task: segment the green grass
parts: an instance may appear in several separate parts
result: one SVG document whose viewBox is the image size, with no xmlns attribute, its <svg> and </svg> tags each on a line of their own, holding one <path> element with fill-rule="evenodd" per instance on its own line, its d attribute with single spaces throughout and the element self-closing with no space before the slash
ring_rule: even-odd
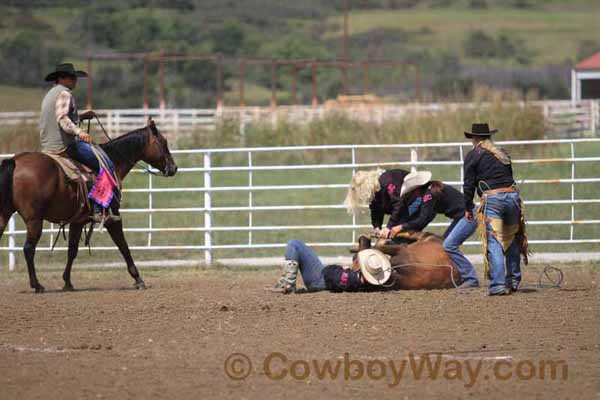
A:
<svg viewBox="0 0 600 400">
<path fill-rule="evenodd" d="M 536 66 L 576 59 L 579 41 L 600 36 L 600 26 L 597 22 L 600 15 L 600 6 L 588 3 L 580 8 L 569 9 L 568 2 L 560 2 L 567 5 L 560 8 L 555 4 L 549 9 L 521 9 L 494 7 L 483 10 L 476 10 L 464 8 L 419 8 L 403 10 L 353 10 L 350 15 L 349 29 L 351 35 L 363 33 L 376 29 L 402 29 L 408 31 L 418 31 L 424 28 L 430 29 L 432 33 L 427 33 L 412 35 L 407 46 L 416 49 L 427 49 L 438 51 L 449 49 L 464 57 L 463 44 L 466 36 L 470 31 L 479 29 L 495 36 L 499 33 L 505 33 L 522 38 L 528 47 L 534 52 L 532 64 Z M 332 38 L 342 36 L 342 17 L 331 17 L 330 22 L 340 29 L 329 31 L 326 37 Z M 498 64 L 506 64 L 507 60 L 497 60 Z M 465 60 L 465 62 L 473 61 L 479 63 L 483 60 Z"/>
<path fill-rule="evenodd" d="M 42 100 L 46 92 L 43 88 L 26 88 L 2 85 L 0 85 L 0 112 L 17 111 L 38 111 L 40 108 Z"/>
</svg>

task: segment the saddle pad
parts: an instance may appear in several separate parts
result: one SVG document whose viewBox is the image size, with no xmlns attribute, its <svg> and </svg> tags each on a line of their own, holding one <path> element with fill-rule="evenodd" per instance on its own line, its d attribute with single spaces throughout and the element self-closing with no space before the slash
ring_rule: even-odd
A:
<svg viewBox="0 0 600 400">
<path fill-rule="evenodd" d="M 88 168 L 80 164 L 75 162 L 71 159 L 60 154 L 57 154 L 45 152 L 43 153 L 48 156 L 54 160 L 61 168 L 69 180 L 76 181 L 81 179 L 86 183 L 89 179 L 89 175 L 92 171 Z"/>
<path fill-rule="evenodd" d="M 104 208 L 108 208 L 112 200 L 114 194 L 114 190 L 117 186 L 116 183 L 109 173 L 102 167 L 93 186 L 88 195 L 88 198 L 100 205 Z"/>
</svg>

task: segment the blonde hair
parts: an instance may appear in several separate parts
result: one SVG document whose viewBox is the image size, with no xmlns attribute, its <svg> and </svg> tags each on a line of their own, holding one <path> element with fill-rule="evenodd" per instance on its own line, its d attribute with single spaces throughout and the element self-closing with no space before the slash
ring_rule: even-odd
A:
<svg viewBox="0 0 600 400">
<path fill-rule="evenodd" d="M 502 148 L 496 146 L 491 139 L 487 138 L 480 141 L 477 145 L 490 152 L 500 161 L 505 165 L 510 165 L 511 161 L 510 157 L 506 151 Z"/>
<path fill-rule="evenodd" d="M 352 177 L 344 203 L 349 214 L 356 214 L 364 207 L 368 206 L 373 199 L 376 193 L 381 187 L 379 179 L 384 170 L 378 168 L 378 169 L 367 171 L 359 171 Z"/>
</svg>

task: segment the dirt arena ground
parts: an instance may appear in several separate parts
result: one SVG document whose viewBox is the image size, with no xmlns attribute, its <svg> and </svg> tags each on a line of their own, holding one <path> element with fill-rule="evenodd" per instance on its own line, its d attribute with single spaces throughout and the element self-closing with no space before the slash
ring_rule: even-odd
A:
<svg viewBox="0 0 600 400">
<path fill-rule="evenodd" d="M 0 399 L 98 399 L 313 398 L 432 398 L 465 399 L 547 398 L 600 399 L 600 266 L 569 265 L 565 267 L 565 288 L 525 291 L 507 297 L 485 298 L 483 289 L 460 293 L 454 290 L 435 291 L 341 294 L 321 293 L 274 296 L 263 291 L 264 286 L 272 283 L 277 271 L 179 270 L 143 270 L 144 278 L 151 288 L 145 291 L 130 290 L 130 279 L 125 270 L 87 271 L 75 269 L 73 282 L 79 290 L 70 294 L 58 291 L 62 284 L 59 271 L 42 271 L 39 278 L 49 291 L 42 295 L 30 293 L 26 273 L 0 273 Z M 535 282 L 538 270 L 529 268 L 525 281 Z"/>
</svg>

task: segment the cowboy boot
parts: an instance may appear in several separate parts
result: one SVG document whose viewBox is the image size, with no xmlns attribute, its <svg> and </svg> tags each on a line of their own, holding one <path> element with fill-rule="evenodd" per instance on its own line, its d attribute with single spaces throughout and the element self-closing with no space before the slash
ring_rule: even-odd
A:
<svg viewBox="0 0 600 400">
<path fill-rule="evenodd" d="M 285 260 L 282 266 L 282 275 L 274 286 L 266 289 L 272 292 L 285 294 L 294 293 L 296 290 L 296 281 L 299 268 L 298 262 L 293 260 Z"/>
</svg>

